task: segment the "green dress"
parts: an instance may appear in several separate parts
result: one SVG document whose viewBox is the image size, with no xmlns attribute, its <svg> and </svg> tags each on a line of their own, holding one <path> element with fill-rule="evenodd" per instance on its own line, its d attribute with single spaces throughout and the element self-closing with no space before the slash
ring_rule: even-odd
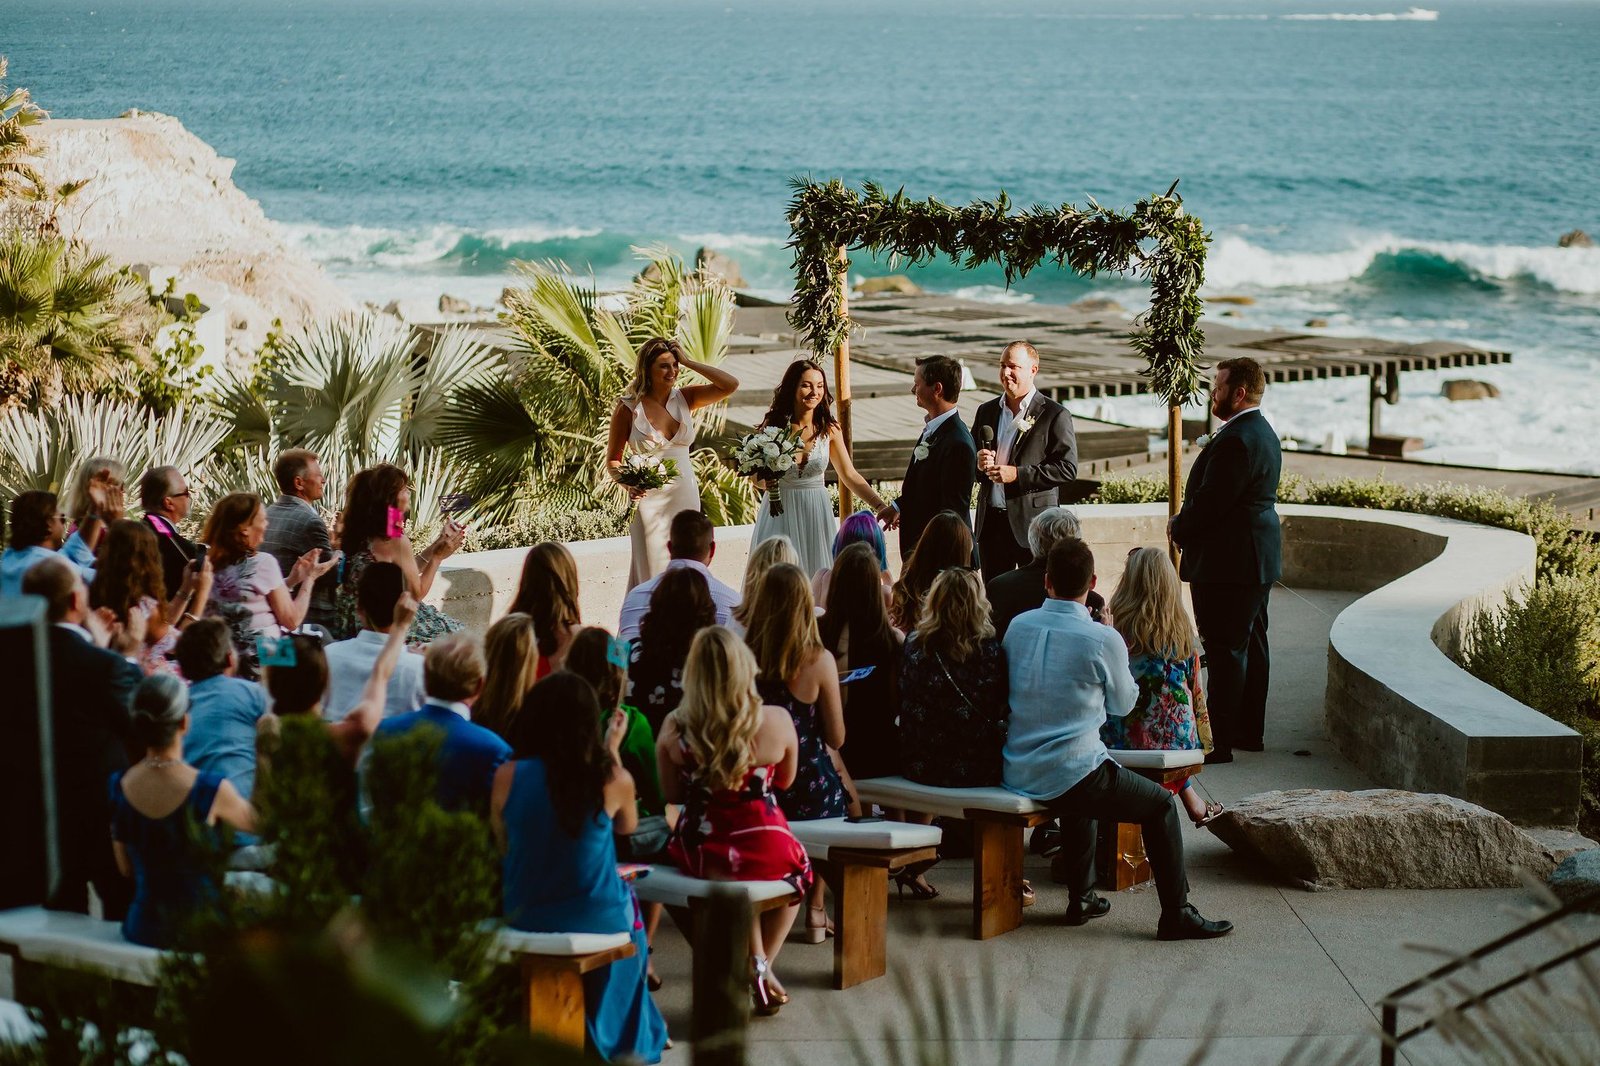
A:
<svg viewBox="0 0 1600 1066">
<path fill-rule="evenodd" d="M 655 749 L 655 737 L 649 722 L 638 709 L 624 704 L 622 708 L 628 718 L 628 727 L 619 752 L 621 764 L 634 779 L 637 797 L 637 808 L 640 818 L 664 814 L 665 803 L 661 793 Z"/>
<path fill-rule="evenodd" d="M 356 594 L 361 577 L 367 566 L 375 561 L 370 550 L 363 550 L 346 561 L 336 597 L 336 615 L 333 635 L 335 640 L 352 639 L 362 628 Z M 463 629 L 464 625 L 430 604 L 420 604 L 407 636 L 407 644 L 426 644 L 439 637 Z"/>
</svg>

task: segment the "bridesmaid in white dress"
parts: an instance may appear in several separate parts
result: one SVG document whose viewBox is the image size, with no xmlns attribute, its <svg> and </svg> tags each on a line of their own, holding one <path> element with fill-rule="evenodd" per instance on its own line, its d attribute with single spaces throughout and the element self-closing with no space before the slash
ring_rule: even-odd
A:
<svg viewBox="0 0 1600 1066">
<path fill-rule="evenodd" d="M 823 370 L 814 362 L 802 358 L 791 363 L 774 393 L 770 407 L 760 426 L 789 424 L 799 429 L 807 446 L 806 459 L 778 479 L 783 514 L 773 516 L 768 491 L 763 492 L 752 537 L 752 547 L 775 535 L 786 535 L 796 547 L 801 567 L 809 577 L 832 565 L 832 546 L 838 526 L 826 488 L 825 475 L 830 463 L 837 469 L 840 481 L 876 512 L 885 507 L 882 500 L 855 468 L 844 443 L 842 428 L 832 412 L 832 397 Z M 770 482 L 757 481 L 763 490 L 770 488 Z"/>
<path fill-rule="evenodd" d="M 645 492 L 628 489 L 636 504 L 630 526 L 632 549 L 629 589 L 663 571 L 669 560 L 667 545 L 671 517 L 683 509 L 701 510 L 700 494 L 690 454 L 695 434 L 693 411 L 729 398 L 739 388 L 737 378 L 720 368 L 687 359 L 679 342 L 659 336 L 646 341 L 639 351 L 633 380 L 619 401 L 611 420 L 607 452 L 607 471 L 615 478 L 627 448 L 677 461 L 678 477 L 665 487 Z M 682 369 L 697 371 L 708 383 L 679 389 L 676 384 Z"/>
</svg>

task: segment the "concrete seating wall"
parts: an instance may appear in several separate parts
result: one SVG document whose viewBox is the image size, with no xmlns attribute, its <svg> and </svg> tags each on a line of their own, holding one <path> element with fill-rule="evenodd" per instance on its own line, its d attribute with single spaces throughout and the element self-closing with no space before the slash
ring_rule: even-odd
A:
<svg viewBox="0 0 1600 1066">
<path fill-rule="evenodd" d="M 1456 795 L 1525 824 L 1573 825 L 1578 814 L 1581 741 L 1576 733 L 1469 676 L 1452 661 L 1474 612 L 1533 582 L 1535 544 L 1526 535 L 1428 516 L 1343 508 L 1286 505 L 1282 507 L 1286 586 L 1366 592 L 1338 617 L 1330 634 L 1326 721 L 1334 744 L 1382 786 Z M 428 600 L 480 632 L 506 611 L 517 589 L 525 548 L 455 556 L 444 566 Z M 1165 545 L 1166 505 L 1081 505 L 1074 508 L 1096 553 L 1099 590 L 1108 597 L 1119 579 L 1129 548 Z M 570 545 L 583 578 L 581 605 L 585 620 L 614 629 L 627 584 L 631 545 L 626 537 Z M 719 528 L 712 572 L 735 588 L 740 586 L 752 526 Z M 898 572 L 898 537 L 889 534 L 890 567 Z"/>
</svg>

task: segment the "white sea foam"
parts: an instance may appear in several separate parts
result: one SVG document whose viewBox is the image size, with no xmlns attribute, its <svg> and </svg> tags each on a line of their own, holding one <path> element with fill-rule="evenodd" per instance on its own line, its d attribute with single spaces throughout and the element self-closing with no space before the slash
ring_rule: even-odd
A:
<svg viewBox="0 0 1600 1066">
<path fill-rule="evenodd" d="M 578 239 L 600 235 L 601 229 L 529 225 L 505 228 L 478 230 L 447 224 L 438 224 L 418 230 L 404 230 L 358 226 L 329 227 L 313 223 L 287 223 L 282 225 L 293 244 L 316 260 L 326 263 L 337 262 L 395 267 L 419 266 L 441 260 L 457 248 L 463 239 L 475 238 L 485 243 L 509 247 L 515 244 L 532 244 L 561 239 Z"/>
<path fill-rule="evenodd" d="M 1020 292 L 1000 286 L 992 285 L 975 285 L 957 288 L 950 291 L 950 295 L 960 298 L 989 303 L 1010 305 L 1032 303 L 1035 298 L 1033 294 Z"/>
<path fill-rule="evenodd" d="M 1299 21 L 1377 22 L 1431 22 L 1439 20 L 1439 10 L 1413 7 L 1404 12 L 1394 13 L 1362 13 L 1288 14 L 1279 16 L 1282 20 Z"/>
</svg>

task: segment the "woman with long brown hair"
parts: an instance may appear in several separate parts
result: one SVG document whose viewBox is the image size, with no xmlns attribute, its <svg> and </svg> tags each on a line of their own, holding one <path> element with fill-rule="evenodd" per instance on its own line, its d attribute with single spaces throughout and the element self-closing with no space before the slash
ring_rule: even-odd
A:
<svg viewBox="0 0 1600 1066">
<path fill-rule="evenodd" d="M 510 611 L 528 615 L 533 621 L 538 656 L 536 677 L 541 678 L 560 668 L 570 642 L 581 624 L 579 604 L 579 581 L 575 559 L 563 544 L 548 541 L 533 545 L 526 556 L 517 592 Z"/>
<path fill-rule="evenodd" d="M 670 560 L 667 547 L 671 518 L 681 510 L 700 508 L 699 488 L 693 469 L 691 450 L 695 435 L 693 412 L 726 399 L 738 389 L 738 380 L 724 369 L 688 359 L 682 345 L 675 339 L 654 336 L 639 348 L 632 380 L 614 410 L 610 424 L 606 456 L 607 473 L 614 478 L 620 473 L 627 449 L 676 463 L 677 477 L 664 487 L 646 492 L 628 490 L 636 504 L 630 524 L 632 556 L 628 585 L 629 589 L 664 570 Z M 678 379 L 683 368 L 704 376 L 706 384 L 678 387 Z"/>
<path fill-rule="evenodd" d="M 472 709 L 472 721 L 494 732 L 509 743 L 515 719 L 520 712 L 528 693 L 539 679 L 537 672 L 538 658 L 533 620 L 527 614 L 512 612 L 494 623 L 485 634 L 484 649 L 486 668 L 483 688 Z"/>
<path fill-rule="evenodd" d="M 716 623 L 716 607 L 704 574 L 688 567 L 674 567 L 665 571 L 651 596 L 650 605 L 641 625 L 638 639 L 633 642 L 628 671 L 628 700 L 643 714 L 653 730 L 659 730 L 666 716 L 677 707 L 682 698 L 682 673 L 690 645 L 699 631 Z"/>
<path fill-rule="evenodd" d="M 899 775 L 897 718 L 899 713 L 899 672 L 902 637 L 890 624 L 884 602 L 878 559 L 870 545 L 859 542 L 848 545 L 836 558 L 829 583 L 826 610 L 818 624 L 823 646 L 834 656 L 841 677 L 864 669 L 871 672 L 840 687 L 847 742 L 838 751 L 853 779 Z"/>
<path fill-rule="evenodd" d="M 968 567 L 971 562 L 973 544 L 972 535 L 965 519 L 952 511 L 944 511 L 934 516 L 928 523 L 892 590 L 889 612 L 891 621 L 902 633 L 910 632 L 917 624 L 923 600 L 937 575 L 951 567 Z"/>
<path fill-rule="evenodd" d="M 151 526 L 136 520 L 120 519 L 110 523 L 101 545 L 96 576 L 90 588 L 90 606 L 107 608 L 126 626 L 131 608 L 138 607 L 146 613 L 146 636 L 140 662 L 147 673 L 163 668 L 182 627 L 199 617 L 195 608 L 203 609 L 210 594 L 214 571 L 209 558 L 199 560 L 199 568 L 187 568 L 180 590 L 170 601 L 165 598 L 164 577 L 157 538 Z"/>
<path fill-rule="evenodd" d="M 780 564 L 799 565 L 799 558 L 791 541 L 785 535 L 776 535 L 752 547 L 748 557 L 741 590 L 741 601 L 732 611 L 728 626 L 732 631 L 741 636 L 745 634 L 761 584 L 767 572 L 773 567 Z"/>
</svg>

